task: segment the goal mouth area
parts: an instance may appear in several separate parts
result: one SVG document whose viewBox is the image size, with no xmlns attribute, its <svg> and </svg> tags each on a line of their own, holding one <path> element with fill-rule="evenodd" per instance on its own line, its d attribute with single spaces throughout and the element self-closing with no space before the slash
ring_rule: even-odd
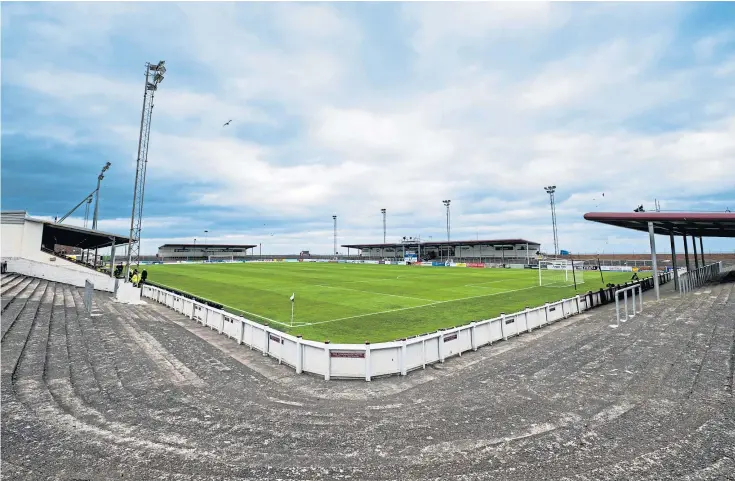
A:
<svg viewBox="0 0 735 481">
<path fill-rule="evenodd" d="M 584 283 L 584 273 L 586 261 L 576 261 L 568 259 L 540 259 L 538 265 L 539 276 L 538 277 L 540 287 L 569 287 Z"/>
</svg>

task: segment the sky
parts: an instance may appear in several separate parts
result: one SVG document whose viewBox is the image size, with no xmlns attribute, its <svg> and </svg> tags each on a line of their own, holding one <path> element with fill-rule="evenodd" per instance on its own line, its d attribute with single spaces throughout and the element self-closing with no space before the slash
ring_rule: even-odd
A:
<svg viewBox="0 0 735 481">
<path fill-rule="evenodd" d="M 383 241 L 381 208 L 387 208 L 387 242 L 410 236 L 431 240 L 446 239 L 446 212 L 441 200 L 451 198 L 451 239 L 525 238 L 553 251 L 549 198 L 543 186 L 556 185 L 559 248 L 578 253 L 648 251 L 648 235 L 584 221 L 582 215 L 592 211 L 631 211 L 640 204 L 651 211 L 657 198 L 662 210 L 735 210 L 735 3 L 85 3 L 2 3 L 1 64 L 2 86 L 2 210 L 25 209 L 34 217 L 62 216 L 95 188 L 97 174 L 107 160 L 112 164 L 101 186 L 99 229 L 127 235 L 129 228 L 146 62 L 166 61 L 167 74 L 154 98 L 142 239 L 142 253 L 153 254 L 162 243 L 203 241 L 227 243 L 262 244 L 262 254 L 332 251 L 334 214 L 338 216 L 338 244 Z M 705 251 L 735 251 L 733 239 L 707 239 Z M 67 222 L 83 224 L 81 208 Z M 668 251 L 668 240 L 660 238 L 661 250 Z"/>
</svg>

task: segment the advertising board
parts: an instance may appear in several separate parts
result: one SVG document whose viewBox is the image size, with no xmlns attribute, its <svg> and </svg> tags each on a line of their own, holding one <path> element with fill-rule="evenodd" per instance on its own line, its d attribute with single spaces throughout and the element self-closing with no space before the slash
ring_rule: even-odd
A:
<svg viewBox="0 0 735 481">
<path fill-rule="evenodd" d="M 632 272 L 633 267 L 629 266 L 601 266 L 601 270 L 603 271 L 618 272 Z"/>
</svg>

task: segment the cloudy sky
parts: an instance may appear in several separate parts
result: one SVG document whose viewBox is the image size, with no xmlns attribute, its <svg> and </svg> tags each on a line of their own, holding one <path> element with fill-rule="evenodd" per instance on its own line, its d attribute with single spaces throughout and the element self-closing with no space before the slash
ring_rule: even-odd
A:
<svg viewBox="0 0 735 481">
<path fill-rule="evenodd" d="M 2 8 L 2 209 L 25 209 L 35 216 L 62 215 L 94 188 L 98 171 L 107 160 L 113 163 L 102 185 L 100 228 L 125 234 L 129 228 L 145 61 L 166 60 L 168 72 L 155 99 L 146 191 L 143 251 L 152 254 L 160 243 L 203 240 L 205 228 L 212 242 L 263 243 L 263 253 L 292 253 L 304 249 L 326 254 L 332 247 L 332 214 L 339 216 L 339 244 L 382 241 L 381 207 L 388 210 L 388 241 L 411 235 L 434 240 L 446 237 L 443 199 L 452 199 L 452 239 L 522 237 L 551 246 L 550 212 L 544 185 L 556 184 L 560 247 L 575 252 L 643 252 L 647 235 L 591 224 L 581 218 L 588 211 L 632 211 L 639 203 L 652 210 L 655 197 L 663 210 L 735 210 L 735 3 L 600 4 L 307 3 L 3 3 Z M 732 240 L 709 240 L 706 249 L 735 251 Z"/>
</svg>

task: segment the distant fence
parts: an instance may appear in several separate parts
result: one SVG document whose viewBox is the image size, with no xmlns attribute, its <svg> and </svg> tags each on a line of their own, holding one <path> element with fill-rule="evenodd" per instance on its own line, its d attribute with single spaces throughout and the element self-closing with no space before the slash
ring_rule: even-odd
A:
<svg viewBox="0 0 735 481">
<path fill-rule="evenodd" d="M 540 328 L 598 306 L 614 302 L 614 291 L 621 286 L 607 288 L 521 311 L 434 332 L 395 341 L 372 344 L 334 344 L 303 339 L 209 305 L 214 303 L 151 285 L 143 285 L 142 296 L 158 302 L 255 350 L 295 369 L 296 373 L 310 373 L 323 376 L 326 381 L 335 378 L 371 380 L 376 377 L 392 375 L 403 375 L 454 356 L 460 356 L 465 352 Z M 648 278 L 639 282 L 643 292 L 653 288 L 653 278 Z M 671 272 L 659 274 L 659 280 L 663 284 L 674 278 Z"/>
<path fill-rule="evenodd" d="M 683 273 L 679 275 L 680 293 L 687 293 L 698 287 L 719 277 L 723 269 L 723 262 L 721 261 L 716 263 L 710 264 L 688 272 Z"/>
</svg>

